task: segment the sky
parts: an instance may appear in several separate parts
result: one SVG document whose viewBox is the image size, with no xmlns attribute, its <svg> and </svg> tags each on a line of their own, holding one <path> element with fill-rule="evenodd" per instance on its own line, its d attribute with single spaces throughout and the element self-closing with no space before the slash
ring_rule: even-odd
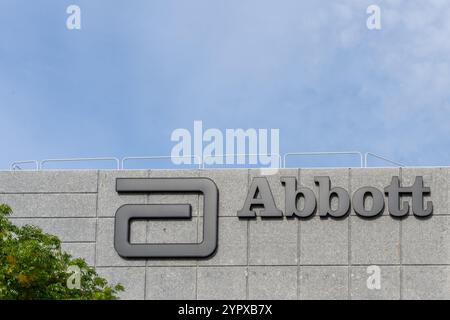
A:
<svg viewBox="0 0 450 320">
<path fill-rule="evenodd" d="M 8 169 L 11 163 L 18 160 L 84 157 L 169 155 L 174 144 L 169 137 L 176 128 L 193 129 L 194 120 L 202 120 L 204 128 L 255 128 L 280 129 L 280 152 L 347 151 L 373 152 L 407 165 L 433 166 L 450 164 L 450 0 L 279 0 L 135 0 L 131 1 L 81 0 L 0 0 L 0 169 Z M 381 30 L 368 30 L 366 7 L 376 3 L 381 9 Z M 68 30 L 66 8 L 73 3 L 81 8 L 81 30 Z"/>
</svg>

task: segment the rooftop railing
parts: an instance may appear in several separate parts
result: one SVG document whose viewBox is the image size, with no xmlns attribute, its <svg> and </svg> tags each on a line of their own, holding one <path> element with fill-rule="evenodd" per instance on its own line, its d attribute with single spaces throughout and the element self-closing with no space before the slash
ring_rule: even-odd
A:
<svg viewBox="0 0 450 320">
<path fill-rule="evenodd" d="M 374 158 L 380 161 L 385 162 L 391 166 L 400 167 L 406 167 L 406 165 L 377 154 L 369 152 L 363 153 L 356 151 L 333 151 L 329 152 L 292 152 L 286 153 L 282 156 L 278 154 L 229 154 L 209 156 L 202 158 L 194 155 L 174 156 L 147 156 L 125 157 L 121 159 L 114 157 L 100 157 L 78 158 L 45 159 L 40 161 L 36 160 L 16 161 L 11 164 L 10 168 L 12 171 L 19 170 L 31 170 L 35 171 L 44 170 L 76 170 L 77 168 L 70 168 L 53 167 L 57 164 L 67 164 L 76 163 L 79 165 L 85 164 L 84 170 L 95 169 L 91 167 L 86 167 L 87 164 L 93 162 L 104 163 L 109 162 L 115 165 L 107 169 L 124 170 L 133 169 L 127 166 L 130 161 L 146 161 L 169 160 L 177 159 L 196 160 L 192 163 L 199 169 L 212 168 L 218 163 L 210 163 L 208 160 L 219 157 L 225 158 L 230 157 L 270 157 L 277 160 L 279 168 L 286 168 L 288 158 L 297 157 L 305 157 L 309 156 L 316 157 L 324 157 L 329 158 L 335 156 L 341 156 L 346 155 L 351 156 L 358 161 L 359 166 L 345 166 L 348 167 L 369 168 L 369 158 Z M 186 164 L 174 164 L 178 168 L 186 167 Z M 145 169 L 155 169 L 155 167 L 145 167 Z M 321 168 L 329 168 L 331 167 L 322 165 Z M 52 168 L 48 168 L 50 164 L 54 164 Z M 192 161 L 184 161 L 185 163 Z"/>
</svg>

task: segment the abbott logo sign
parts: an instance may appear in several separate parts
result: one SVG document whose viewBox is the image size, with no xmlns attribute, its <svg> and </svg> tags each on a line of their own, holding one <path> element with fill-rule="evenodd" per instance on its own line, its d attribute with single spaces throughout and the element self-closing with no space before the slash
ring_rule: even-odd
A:
<svg viewBox="0 0 450 320">
<path fill-rule="evenodd" d="M 190 219 L 192 215 L 190 204 L 148 204 L 142 205 L 130 204 L 120 207 L 116 213 L 115 220 L 114 246 L 119 255 L 125 258 L 200 258 L 207 257 L 213 254 L 217 247 L 218 219 L 218 189 L 214 182 L 207 178 L 117 178 L 116 183 L 116 192 L 121 193 L 203 193 L 203 241 L 199 243 L 157 244 L 130 244 L 130 220 L 157 219 Z"/>
<path fill-rule="evenodd" d="M 417 176 L 413 185 L 406 187 L 401 185 L 399 177 L 393 176 L 390 184 L 382 190 L 369 186 L 362 187 L 355 191 L 351 198 L 348 191 L 340 187 L 332 186 L 329 176 L 315 176 L 314 180 L 317 187 L 317 194 L 310 188 L 297 186 L 297 177 L 280 177 L 280 184 L 284 186 L 285 192 L 285 212 L 277 208 L 270 186 L 266 177 L 255 177 L 252 181 L 246 199 L 237 214 L 237 218 L 254 218 L 258 216 L 270 218 L 287 216 L 303 219 L 308 218 L 316 213 L 323 218 L 343 218 L 350 212 L 351 206 L 359 217 L 368 218 L 374 218 L 382 213 L 385 207 L 385 194 L 387 198 L 387 210 L 392 217 L 399 218 L 407 216 L 411 211 L 417 217 L 426 217 L 431 215 L 433 211 L 433 204 L 431 200 L 424 204 L 424 197 L 431 194 L 431 189 L 423 185 L 423 177 Z M 205 258 L 213 254 L 217 248 L 218 228 L 218 190 L 216 184 L 208 178 L 119 178 L 116 182 L 117 193 L 203 193 L 203 241 L 199 243 L 155 244 L 130 244 L 130 222 L 134 219 L 191 219 L 192 215 L 190 204 L 130 204 L 120 207 L 116 213 L 115 224 L 114 246 L 119 255 L 125 258 Z M 410 197 L 412 210 L 408 201 L 400 202 L 405 197 Z M 333 199 L 337 199 L 337 205 L 332 208 Z M 370 204 L 366 201 L 369 197 L 372 200 Z M 238 188 L 234 192 L 241 192 Z M 304 203 L 300 208 L 300 202 Z"/>
<path fill-rule="evenodd" d="M 331 186 L 331 182 L 329 176 L 317 176 L 313 178 L 318 188 L 318 201 L 313 190 L 306 187 L 297 188 L 297 177 L 281 177 L 280 181 L 285 187 L 285 215 L 289 217 L 295 216 L 301 218 L 307 218 L 311 216 L 317 211 L 319 216 L 324 218 L 328 217 L 341 218 L 348 214 L 352 205 L 357 215 L 366 218 L 374 218 L 383 212 L 385 205 L 383 192 L 388 196 L 388 213 L 394 217 L 404 217 L 410 213 L 410 207 L 407 201 L 400 203 L 401 197 L 408 196 L 412 198 L 412 213 L 418 217 L 425 217 L 431 215 L 433 210 L 433 203 L 429 200 L 424 209 L 424 196 L 431 194 L 430 188 L 423 185 L 423 177 L 417 176 L 413 185 L 409 187 L 400 186 L 399 176 L 393 176 L 390 185 L 386 186 L 383 191 L 369 186 L 362 187 L 355 191 L 352 198 L 344 188 Z M 265 177 L 255 177 L 252 182 L 244 205 L 237 215 L 243 217 L 251 218 L 256 216 L 255 208 L 262 208 L 259 212 L 260 217 L 283 217 L 283 212 L 277 208 L 268 182 Z M 337 208 L 331 209 L 331 202 L 333 198 L 337 199 Z M 298 198 L 304 198 L 303 208 L 298 208 Z M 372 199 L 372 204 L 369 208 L 366 204 L 367 197 Z"/>
</svg>

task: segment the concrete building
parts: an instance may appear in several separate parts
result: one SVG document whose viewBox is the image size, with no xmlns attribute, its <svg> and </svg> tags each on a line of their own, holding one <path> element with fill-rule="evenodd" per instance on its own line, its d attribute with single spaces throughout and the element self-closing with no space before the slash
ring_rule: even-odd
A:
<svg viewBox="0 0 450 320">
<path fill-rule="evenodd" d="M 111 282 L 122 282 L 126 289 L 122 295 L 123 299 L 450 299 L 450 168 L 352 168 L 348 169 L 280 169 L 276 174 L 264 176 L 258 169 L 78 171 L 16 171 L 0 172 L 0 203 L 9 204 L 13 209 L 12 220 L 18 225 L 33 224 L 62 238 L 64 249 L 76 256 L 83 257 Z M 352 196 L 359 187 L 370 186 L 382 191 L 396 175 L 404 186 L 411 186 L 418 176 L 423 177 L 424 185 L 430 188 L 430 194 L 424 196 L 424 202 L 433 201 L 433 213 L 423 219 L 412 214 L 412 204 L 408 215 L 397 219 L 389 214 L 388 198 L 384 191 L 385 207 L 379 216 L 369 219 L 358 216 L 352 206 L 347 215 L 341 218 L 319 217 L 317 213 L 308 218 L 239 218 L 236 213 L 243 208 L 252 179 L 259 176 L 267 179 L 277 208 L 285 212 L 285 187 L 280 182 L 280 176 L 297 177 L 298 186 L 307 186 L 318 196 L 318 187 L 314 182 L 314 176 L 330 176 L 332 187 L 342 187 Z M 201 243 L 203 228 L 203 194 L 179 193 L 119 194 L 116 190 L 116 178 L 154 178 L 159 177 L 207 177 L 214 181 L 218 190 L 218 248 L 212 257 L 195 259 L 125 259 L 120 257 L 114 247 L 115 213 L 124 204 L 161 204 L 190 203 L 192 210 L 192 220 L 136 220 L 131 223 L 130 243 Z M 380 269 L 379 288 L 370 285 L 373 264 Z M 411 203 L 411 195 L 402 195 L 401 200 Z M 331 200 L 331 206 L 337 206 L 337 201 Z"/>
</svg>

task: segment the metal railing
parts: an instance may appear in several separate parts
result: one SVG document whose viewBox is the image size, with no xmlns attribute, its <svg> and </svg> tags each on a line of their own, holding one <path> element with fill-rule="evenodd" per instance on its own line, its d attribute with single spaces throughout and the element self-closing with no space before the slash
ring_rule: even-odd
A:
<svg viewBox="0 0 450 320">
<path fill-rule="evenodd" d="M 205 169 L 205 163 L 207 159 L 211 159 L 217 157 L 233 157 L 234 160 L 234 157 L 258 157 L 262 156 L 267 157 L 277 157 L 279 162 L 278 162 L 280 166 L 282 165 L 281 158 L 282 160 L 281 155 L 277 154 L 269 154 L 271 155 L 263 154 L 224 154 L 220 155 L 210 155 L 203 158 L 202 164 L 202 168 Z"/>
<path fill-rule="evenodd" d="M 121 169 L 125 169 L 125 164 L 127 161 L 134 160 L 153 160 L 174 159 L 196 159 L 198 163 L 198 169 L 202 168 L 202 160 L 199 156 L 191 155 L 187 155 L 185 156 L 156 156 L 136 157 L 126 157 L 121 160 Z"/>
<path fill-rule="evenodd" d="M 325 156 L 334 155 L 356 155 L 359 157 L 360 161 L 360 167 L 363 167 L 364 163 L 363 156 L 361 152 L 355 151 L 344 151 L 342 152 L 303 152 L 287 153 L 284 155 L 283 162 L 283 168 L 286 168 L 286 162 L 288 157 L 291 156 L 320 156 L 327 155 Z"/>
<path fill-rule="evenodd" d="M 37 171 L 39 170 L 39 162 L 36 160 L 26 160 L 24 161 L 17 161 L 12 163 L 11 166 L 11 171 L 18 170 L 24 170 L 18 165 L 29 164 L 33 164 L 35 165 L 35 169 L 32 170 Z"/>
<path fill-rule="evenodd" d="M 120 170 L 120 161 L 118 158 L 112 157 L 98 157 L 94 158 L 73 158 L 53 159 L 45 159 L 40 162 L 40 166 L 39 168 L 40 170 L 44 170 L 44 165 L 50 163 L 73 162 L 81 162 L 102 161 L 112 161 L 116 163 L 116 166 L 117 170 Z"/>
<path fill-rule="evenodd" d="M 367 167 L 368 163 L 368 157 L 371 156 L 387 162 L 399 167 L 406 167 L 405 165 L 389 159 L 384 157 L 370 152 L 366 152 L 364 156 L 364 167 L 368 168 Z"/>
<path fill-rule="evenodd" d="M 96 161 L 111 161 L 115 163 L 115 167 L 118 171 L 126 168 L 126 163 L 135 160 L 152 160 L 175 159 L 195 159 L 198 165 L 198 169 L 205 169 L 205 165 L 208 159 L 215 157 L 233 157 L 233 159 L 237 157 L 259 157 L 263 156 L 268 157 L 275 157 L 278 159 L 280 168 L 286 168 L 288 158 L 295 156 L 322 156 L 345 155 L 349 155 L 358 156 L 361 168 L 368 167 L 368 158 L 371 157 L 377 158 L 399 167 L 406 167 L 405 165 L 387 158 L 367 151 L 364 155 L 360 152 L 356 151 L 340 151 L 336 152 L 295 152 L 287 153 L 282 156 L 278 154 L 233 154 L 211 155 L 202 158 L 196 155 L 174 156 L 156 156 L 134 157 L 125 157 L 120 160 L 115 157 L 101 157 L 79 158 L 47 159 L 40 161 L 35 160 L 17 161 L 13 162 L 10 168 L 12 171 L 17 170 L 23 170 L 20 165 L 29 164 L 34 164 L 34 171 L 45 170 L 45 165 L 49 163 L 87 162 Z"/>
</svg>

